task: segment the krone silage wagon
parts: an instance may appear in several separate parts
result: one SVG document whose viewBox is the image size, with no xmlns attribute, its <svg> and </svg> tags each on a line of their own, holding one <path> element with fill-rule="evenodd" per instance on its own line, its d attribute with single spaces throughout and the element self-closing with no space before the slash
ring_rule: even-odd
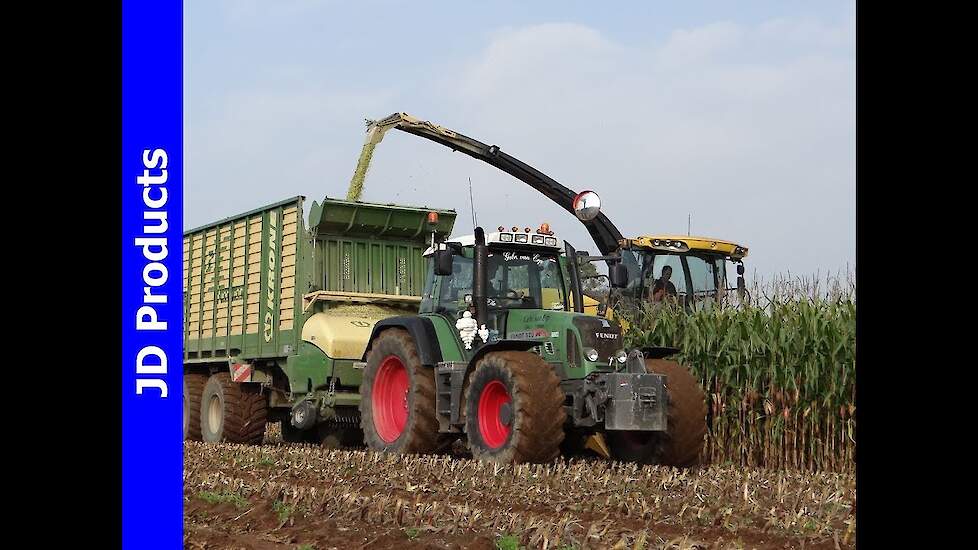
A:
<svg viewBox="0 0 978 550">
<path fill-rule="evenodd" d="M 184 353 L 184 435 L 186 439 L 248 443 L 261 443 L 267 422 L 281 422 L 284 440 L 349 443 L 358 438 L 361 371 L 354 364 L 360 362 L 375 322 L 391 316 L 417 312 L 424 287 L 424 252 L 434 232 L 439 240 L 452 232 L 455 211 L 348 201 L 325 198 L 322 204 L 312 202 L 307 229 L 303 222 L 303 199 L 301 195 L 183 233 Z"/>
</svg>

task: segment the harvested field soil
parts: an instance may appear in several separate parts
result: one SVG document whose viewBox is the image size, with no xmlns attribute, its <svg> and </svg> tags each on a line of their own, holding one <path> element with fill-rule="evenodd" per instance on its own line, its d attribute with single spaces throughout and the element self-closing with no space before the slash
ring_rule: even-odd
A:
<svg viewBox="0 0 978 550">
<path fill-rule="evenodd" d="M 184 442 L 185 548 L 303 549 L 386 548 L 448 549 L 541 548 L 553 549 L 588 548 L 650 549 L 655 548 L 853 548 L 855 544 L 855 478 L 852 474 L 792 472 L 716 466 L 687 470 L 590 460 L 559 461 L 551 465 L 502 466 L 447 456 L 394 456 L 358 450 L 328 450 L 310 445 L 269 444 L 260 446 Z"/>
</svg>

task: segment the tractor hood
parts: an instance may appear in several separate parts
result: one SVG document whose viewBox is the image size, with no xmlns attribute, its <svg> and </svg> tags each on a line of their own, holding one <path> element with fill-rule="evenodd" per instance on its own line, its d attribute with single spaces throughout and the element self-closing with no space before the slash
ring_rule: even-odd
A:
<svg viewBox="0 0 978 550">
<path fill-rule="evenodd" d="M 507 312 L 504 338 L 510 340 L 532 340 L 540 342 L 539 353 L 546 362 L 566 362 L 569 366 L 568 377 L 573 378 L 581 377 L 596 369 L 605 370 L 612 367 L 615 354 L 624 348 L 621 327 L 616 321 L 580 313 L 564 311 L 530 310 L 511 309 Z M 589 361 L 585 355 L 587 349 L 594 349 L 598 356 L 597 361 Z"/>
</svg>

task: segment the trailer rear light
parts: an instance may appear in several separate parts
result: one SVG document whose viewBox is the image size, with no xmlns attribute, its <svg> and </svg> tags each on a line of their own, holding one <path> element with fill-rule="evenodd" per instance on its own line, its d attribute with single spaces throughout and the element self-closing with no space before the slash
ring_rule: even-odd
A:
<svg viewBox="0 0 978 550">
<path fill-rule="evenodd" d="M 516 233 L 515 236 L 515 242 L 520 243 L 527 243 L 528 241 L 528 235 L 524 233 Z"/>
<path fill-rule="evenodd" d="M 545 240 L 545 244 L 548 246 L 557 246 L 557 239 L 554 237 L 546 237 Z"/>
<path fill-rule="evenodd" d="M 513 240 L 513 234 L 511 233 L 500 233 L 499 238 L 500 242 L 512 242 Z"/>
<path fill-rule="evenodd" d="M 533 235 L 531 239 L 532 243 L 534 244 L 538 244 L 543 245 L 544 243 L 544 236 L 540 235 Z"/>
</svg>

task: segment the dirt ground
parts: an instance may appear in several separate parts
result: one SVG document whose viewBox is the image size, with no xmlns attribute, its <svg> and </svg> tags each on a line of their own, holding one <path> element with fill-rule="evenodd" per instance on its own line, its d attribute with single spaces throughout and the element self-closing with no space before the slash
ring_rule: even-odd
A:
<svg viewBox="0 0 978 550">
<path fill-rule="evenodd" d="M 854 475 L 755 470 L 717 466 L 688 470 L 632 465 L 600 460 L 571 460 L 549 465 L 496 466 L 453 456 L 394 456 L 356 450 L 328 450 L 313 445 L 272 443 L 261 446 L 189 443 L 184 446 L 185 549 L 286 549 L 317 550 L 357 548 L 456 549 L 580 548 L 652 549 L 737 548 L 799 548 L 828 549 L 855 548 L 855 480 Z"/>
</svg>

